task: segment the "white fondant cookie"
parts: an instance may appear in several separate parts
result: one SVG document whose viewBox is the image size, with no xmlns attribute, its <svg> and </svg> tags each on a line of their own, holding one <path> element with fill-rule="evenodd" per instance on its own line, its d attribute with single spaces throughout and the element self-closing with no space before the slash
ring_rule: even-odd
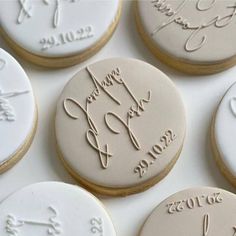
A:
<svg viewBox="0 0 236 236">
<path fill-rule="evenodd" d="M 202 188 L 189 189 L 176 193 L 162 202 L 150 215 L 144 225 L 139 235 L 142 236 L 152 236 L 156 235 L 171 236 L 175 235 L 180 236 L 185 236 L 189 235 L 194 236 L 236 236 L 236 230 L 235 218 L 236 210 L 236 196 L 233 194 L 222 189 L 202 187 Z"/>
<path fill-rule="evenodd" d="M 83 236 L 115 236 L 116 234 L 112 223 L 102 204 L 98 199 L 83 189 L 72 185 L 56 182 L 45 182 L 28 186 L 11 195 L 0 204 L 0 236 L 30 236 L 34 235 L 41 236 L 70 236 L 74 235 Z"/>
<path fill-rule="evenodd" d="M 221 170 L 232 183 L 236 186 L 236 147 L 235 143 L 236 137 L 236 82 L 229 89 L 223 98 L 219 106 L 214 119 L 212 129 L 212 134 L 213 148 L 215 156 Z"/>
<path fill-rule="evenodd" d="M 150 49 L 154 52 L 157 57 L 166 63 L 176 68 L 190 73 L 203 74 L 218 72 L 236 64 L 236 32 L 235 28 L 236 20 L 236 4 L 234 0 L 145 0 L 138 0 L 136 8 L 136 17 L 139 30 Z"/>
<path fill-rule="evenodd" d="M 183 103 L 177 89 L 167 76 L 154 67 L 142 61 L 131 59 L 123 59 L 115 58 L 98 62 L 89 66 L 77 73 L 74 77 L 66 86 L 57 104 L 55 129 L 58 149 L 60 156 L 68 170 L 84 185 L 91 190 L 102 194 L 115 195 L 125 195 L 142 191 L 156 183 L 168 173 L 175 163 L 181 151 L 185 134 L 185 115 Z"/>
<path fill-rule="evenodd" d="M 110 37 L 116 27 L 120 13 L 121 4 L 121 0 L 98 0 L 94 1 L 82 0 L 13 0 L 9 1 L 0 1 L 0 21 L 3 35 L 14 49 L 23 56 L 37 64 L 54 67 L 61 67 L 75 64 L 93 54 L 101 48 Z"/>
<path fill-rule="evenodd" d="M 22 68 L 15 59 L 2 49 L 0 49 L 0 141 L 0 172 L 1 172 L 9 168 L 23 156 L 28 149 L 34 135 L 36 125 L 37 115 L 35 101 L 30 82 L 27 76 Z"/>
</svg>

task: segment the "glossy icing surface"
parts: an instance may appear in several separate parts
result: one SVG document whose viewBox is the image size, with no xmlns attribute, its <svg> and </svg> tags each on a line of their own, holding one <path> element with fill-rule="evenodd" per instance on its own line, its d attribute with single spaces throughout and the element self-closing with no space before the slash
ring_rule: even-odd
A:
<svg viewBox="0 0 236 236">
<path fill-rule="evenodd" d="M 32 53 L 40 56 L 53 57 L 60 57 L 78 54 L 88 49 L 97 43 L 104 35 L 108 30 L 115 18 L 119 7 L 119 0 L 113 0 L 109 1 L 105 0 L 98 1 L 88 0 L 12 0 L 10 1 L 4 0 L 0 2 L 0 20 L 1 26 L 8 36 L 16 42 L 19 46 Z"/>
<path fill-rule="evenodd" d="M 95 236 L 116 236 L 111 220 L 99 200 L 83 189 L 79 187 L 67 184 L 56 182 L 43 182 L 28 186 L 11 195 L 0 204 L 0 232 L 1 236 L 30 236 L 34 235 L 41 236 L 63 236 L 72 235 Z"/>
<path fill-rule="evenodd" d="M 161 49 L 164 52 L 176 58 L 192 63 L 204 63 L 202 64 L 221 62 L 230 58 L 236 55 L 236 45 L 235 47 L 236 33 L 235 27 L 236 19 L 236 4 L 234 0 L 150 0 L 138 0 L 137 5 L 138 13 L 143 27 L 147 35 L 157 47 Z"/>
<path fill-rule="evenodd" d="M 215 139 L 218 151 L 219 151 L 221 159 L 224 163 L 230 173 L 236 178 L 236 157 L 235 159 L 236 151 L 235 143 L 236 137 L 236 84 L 233 84 L 231 88 L 227 92 L 223 98 L 218 108 L 215 119 L 214 132 L 215 130 Z"/>
<path fill-rule="evenodd" d="M 206 188 L 202 187 L 202 188 L 189 189 L 175 194 L 165 200 L 151 213 L 144 225 L 139 236 L 145 236 L 162 235 L 169 236 L 176 235 L 213 236 L 211 235 L 220 236 L 224 235 L 233 236 L 236 234 L 235 215 L 236 196 L 233 194 L 224 190 L 215 188 Z"/>
<path fill-rule="evenodd" d="M 34 126 L 36 113 L 35 108 L 35 101 L 30 82 L 27 76 L 22 68 L 15 59 L 2 49 L 0 49 L 0 135 L 1 139 L 0 146 L 0 165 L 6 161 L 21 148 L 32 131 Z"/>
<path fill-rule="evenodd" d="M 182 100 L 176 88 L 166 75 L 154 67 L 142 61 L 131 59 L 114 58 L 101 61 L 91 65 L 77 73 L 65 87 L 58 102 L 55 121 L 56 137 L 59 150 L 63 159 L 77 175 L 95 184 L 106 187 L 117 187 L 122 188 L 136 186 L 149 180 L 162 173 L 176 156 L 181 149 L 185 133 L 185 114 Z"/>
</svg>

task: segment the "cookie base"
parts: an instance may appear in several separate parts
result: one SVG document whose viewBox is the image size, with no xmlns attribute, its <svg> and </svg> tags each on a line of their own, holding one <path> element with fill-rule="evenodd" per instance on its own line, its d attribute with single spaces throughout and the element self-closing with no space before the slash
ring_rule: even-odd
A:
<svg viewBox="0 0 236 236">
<path fill-rule="evenodd" d="M 1 27 L 0 29 L 0 33 L 5 40 L 8 44 L 20 57 L 37 65 L 49 68 L 63 68 L 75 65 L 87 59 L 97 53 L 109 40 L 113 34 L 118 24 L 121 14 L 122 5 L 122 1 L 120 0 L 119 4 L 119 8 L 115 17 L 115 18 L 107 31 L 101 39 L 89 49 L 75 55 L 64 57 L 45 57 L 36 55 L 31 53 L 20 46 L 6 34 L 6 33 Z"/>
<path fill-rule="evenodd" d="M 204 64 L 190 63 L 188 62 L 172 56 L 164 52 L 159 48 L 157 46 L 150 38 L 147 34 L 143 28 L 138 11 L 138 7 L 137 2 L 134 2 L 134 7 L 136 23 L 138 31 L 141 36 L 141 37 L 151 52 L 162 62 L 175 69 L 188 74 L 197 75 L 204 75 L 218 73 L 225 70 L 230 68 L 236 65 L 236 56 L 224 61 L 218 62 L 220 63 L 210 64 Z"/>
<path fill-rule="evenodd" d="M 224 163 L 220 153 L 217 147 L 216 141 L 215 138 L 215 121 L 216 115 L 214 115 L 211 125 L 210 131 L 210 135 L 212 150 L 214 158 L 221 172 L 231 184 L 235 187 L 236 187 L 236 177 L 232 175 Z"/>
<path fill-rule="evenodd" d="M 20 161 L 27 152 L 29 149 L 32 143 L 37 129 L 38 119 L 38 111 L 36 107 L 35 115 L 35 119 L 34 124 L 32 130 L 21 147 L 6 161 L 1 164 L 0 165 L 0 174 L 4 173 L 5 172 L 11 168 Z"/>
</svg>

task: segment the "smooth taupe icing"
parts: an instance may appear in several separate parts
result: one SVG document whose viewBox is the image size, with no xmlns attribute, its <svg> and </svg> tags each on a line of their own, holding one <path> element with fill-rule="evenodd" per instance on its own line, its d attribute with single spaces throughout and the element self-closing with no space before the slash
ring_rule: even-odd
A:
<svg viewBox="0 0 236 236">
<path fill-rule="evenodd" d="M 116 59 L 104 60 L 88 66 L 75 75 L 73 79 L 67 84 L 58 102 L 55 121 L 56 137 L 60 155 L 71 171 L 77 176 L 93 184 L 107 188 L 128 188 L 142 184 L 164 173 L 181 151 L 185 134 L 185 116 L 184 107 L 180 96 L 176 88 L 166 75 L 154 67 L 142 61 L 131 59 Z"/>
<path fill-rule="evenodd" d="M 185 62 L 195 64 L 209 64 L 220 63 L 230 59 L 236 55 L 236 31 L 235 27 L 236 21 L 236 2 L 233 0 L 137 0 L 137 8 L 139 19 L 147 37 L 152 41 L 152 43 L 164 53 Z"/>
<path fill-rule="evenodd" d="M 181 236 L 185 236 L 189 235 L 194 236 L 236 236 L 236 230 L 235 216 L 236 212 L 236 196 L 233 194 L 224 190 L 213 188 L 203 188 L 199 188 L 186 190 L 175 194 L 164 201 L 154 210 L 145 223 L 141 231 L 140 236 L 152 236 L 156 235 L 171 236 L 176 235 Z"/>
</svg>

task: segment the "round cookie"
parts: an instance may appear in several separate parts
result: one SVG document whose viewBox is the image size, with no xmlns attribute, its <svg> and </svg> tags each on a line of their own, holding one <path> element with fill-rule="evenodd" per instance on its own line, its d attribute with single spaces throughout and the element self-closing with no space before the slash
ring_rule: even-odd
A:
<svg viewBox="0 0 236 236">
<path fill-rule="evenodd" d="M 214 156 L 221 171 L 236 188 L 236 149 L 235 145 L 236 135 L 236 82 L 229 89 L 224 96 L 219 106 L 213 119 L 212 126 L 211 136 L 213 152 L 214 152 Z"/>
<path fill-rule="evenodd" d="M 155 55 L 159 59 L 165 63 L 181 71 L 193 74 L 208 74 L 220 72 L 236 64 L 236 32 L 235 28 L 236 18 L 236 5 L 234 0 L 226 0 L 222 1 L 214 0 L 151 0 L 146 1 L 142 0 L 137 0 L 136 7 L 136 19 L 139 32 L 149 48 Z"/>
<path fill-rule="evenodd" d="M 2 49 L 0 47 L 0 141 L 0 174 L 11 167 L 24 156 L 31 144 L 36 130 L 37 120 L 37 112 L 35 100 L 30 82 L 25 72 L 15 59 Z"/>
<path fill-rule="evenodd" d="M 83 185 L 92 191 L 101 194 L 117 196 L 123 196 L 143 191 L 156 183 L 166 176 L 174 165 L 178 158 L 182 149 L 186 126 L 184 106 L 178 91 L 168 77 L 156 68 L 142 61 L 131 59 L 114 58 L 101 61 L 86 67 L 76 74 L 64 89 L 58 102 L 55 120 L 55 127 L 58 152 L 64 164 L 71 174 Z"/>
<path fill-rule="evenodd" d="M 43 182 L 28 186 L 11 195 L 0 204 L 0 236 L 30 236 L 34 235 L 41 236 L 62 236 L 69 235 L 98 236 L 115 236 L 116 234 L 111 220 L 100 201 L 88 192 L 79 187 L 63 183 L 55 182 Z"/>
<path fill-rule="evenodd" d="M 86 59 L 96 53 L 108 41 L 115 29 L 119 20 L 121 9 L 121 0 L 105 0 L 99 1 L 77 0 L 13 0 L 9 1 L 0 1 L 0 30 L 3 36 L 12 48 L 22 57 L 38 65 L 49 67 L 65 67 L 74 65 Z"/>
<path fill-rule="evenodd" d="M 166 199 L 159 205 L 155 209 L 148 218 L 142 228 L 139 236 L 150 236 L 157 235 L 174 236 L 172 235 L 184 236 L 188 235 L 195 236 L 220 236 L 224 235 L 231 236 L 236 236 L 236 230 L 235 218 L 236 210 L 236 195 L 221 189 L 205 187 L 200 188 L 190 189 L 179 192 Z"/>
</svg>

